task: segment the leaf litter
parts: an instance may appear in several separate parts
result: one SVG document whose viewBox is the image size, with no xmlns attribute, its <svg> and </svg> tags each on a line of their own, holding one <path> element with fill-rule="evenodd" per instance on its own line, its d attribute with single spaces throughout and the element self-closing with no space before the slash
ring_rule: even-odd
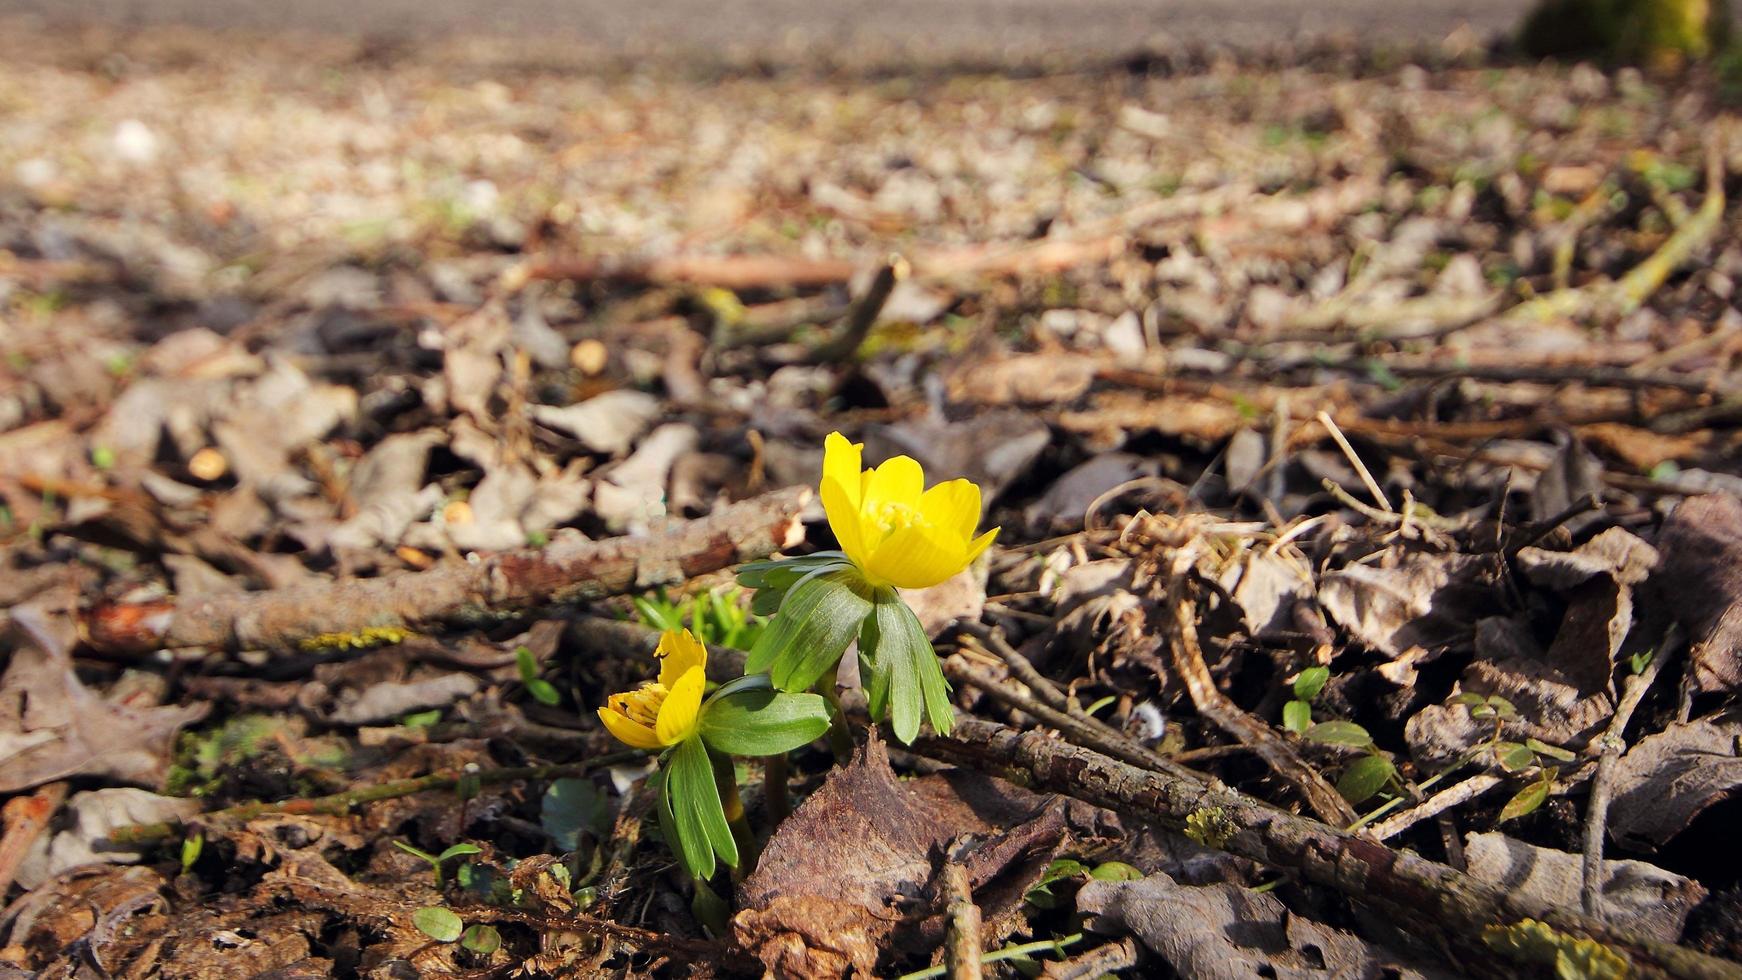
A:
<svg viewBox="0 0 1742 980">
<path fill-rule="evenodd" d="M 1000 541 L 984 565 L 910 598 L 957 684 L 957 711 L 1011 726 L 1037 760 L 1067 742 L 1357 829 L 1364 848 L 1403 847 L 1531 908 L 1579 909 L 1655 942 L 1736 957 L 1739 643 L 1738 242 L 1731 216 L 1742 147 L 1714 83 L 1428 49 L 1397 54 L 1305 46 L 1269 60 L 1185 50 L 1067 73 L 559 69 L 429 45 L 384 59 L 350 42 L 294 39 L 241 47 L 199 33 L 40 37 L 23 30 L 0 39 L 0 579 L 10 655 L 0 685 L 0 775 L 7 802 L 0 964 L 45 974 L 93 966 L 134 975 L 886 975 L 937 963 L 964 879 L 986 950 L 1198 977 L 1496 973 L 1557 933 L 1502 920 L 1498 937 L 1336 893 L 1208 803 L 1150 822 L 1073 783 L 1048 793 L 871 740 L 841 767 L 819 748 L 794 754 L 788 800 L 752 767 L 745 800 L 762 851 L 754 871 L 703 896 L 662 850 L 643 760 L 615 756 L 591 709 L 631 683 L 651 643 L 638 626 L 662 585 L 754 630 L 720 573 L 751 556 L 832 548 L 819 507 L 781 488 L 814 484 L 829 430 L 981 485 Z M 892 248 L 909 274 L 868 307 Z"/>
</svg>

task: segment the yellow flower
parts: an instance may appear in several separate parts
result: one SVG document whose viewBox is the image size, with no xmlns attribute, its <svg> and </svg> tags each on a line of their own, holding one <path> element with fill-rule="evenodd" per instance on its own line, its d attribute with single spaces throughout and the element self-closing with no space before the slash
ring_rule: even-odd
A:
<svg viewBox="0 0 1742 980">
<path fill-rule="evenodd" d="M 862 470 L 862 445 L 849 443 L 838 431 L 827 436 L 820 494 L 829 522 L 846 555 L 874 584 L 913 589 L 931 587 L 959 573 L 991 544 L 999 529 L 995 527 L 976 538 L 974 533 L 981 516 L 981 491 L 976 484 L 959 478 L 925 489 L 923 469 L 915 460 L 899 455 L 872 469 Z"/>
<path fill-rule="evenodd" d="M 645 683 L 637 690 L 611 695 L 605 707 L 597 710 L 608 731 L 633 748 L 656 749 L 675 745 L 691 737 L 698 729 L 705 686 L 706 649 L 687 629 L 664 631 L 654 655 L 662 663 L 657 681 Z"/>
</svg>

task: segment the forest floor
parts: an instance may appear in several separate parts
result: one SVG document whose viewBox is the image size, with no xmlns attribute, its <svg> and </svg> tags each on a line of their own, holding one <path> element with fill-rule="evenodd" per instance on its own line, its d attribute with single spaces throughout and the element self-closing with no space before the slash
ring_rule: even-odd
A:
<svg viewBox="0 0 1742 980">
<path fill-rule="evenodd" d="M 491 48 L 301 38 L 254 44 L 183 30 L 44 34 L 0 33 L 0 591 L 9 655 L 0 681 L 1 975 L 130 977 L 896 975 L 933 969 L 950 934 L 998 955 L 988 975 L 1622 975 L 1736 976 L 1742 956 L 1742 714 L 1742 317 L 1741 136 L 1712 80 L 1508 62 L 1466 43 L 1391 54 L 1324 44 L 1248 57 L 1190 48 L 1048 71 L 538 63 Z M 982 485 L 998 542 L 975 569 L 911 598 L 955 687 L 956 732 L 906 745 L 861 730 L 851 759 L 818 743 L 791 756 L 785 821 L 759 762 L 738 766 L 760 858 L 699 892 L 660 840 L 642 758 L 603 731 L 594 709 L 651 676 L 654 627 L 684 619 L 727 667 L 760 629 L 731 573 L 739 561 L 834 547 L 814 490 L 826 434 L 840 430 L 877 461 L 899 454 Z"/>
</svg>

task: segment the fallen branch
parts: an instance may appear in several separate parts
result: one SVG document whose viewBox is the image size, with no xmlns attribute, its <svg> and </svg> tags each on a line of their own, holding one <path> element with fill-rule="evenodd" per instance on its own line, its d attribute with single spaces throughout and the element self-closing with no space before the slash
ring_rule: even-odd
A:
<svg viewBox="0 0 1742 980">
<path fill-rule="evenodd" d="M 1624 926 L 1605 923 L 1575 912 L 1540 905 L 1425 858 L 1275 807 L 1233 790 L 1145 770 L 1035 732 L 1020 732 L 999 724 L 962 717 L 949 736 L 923 735 L 913 748 L 924 756 L 1001 775 L 1031 788 L 1060 793 L 1183 831 L 1188 819 L 1227 831 L 1210 842 L 1229 852 L 1294 874 L 1386 912 L 1395 924 L 1464 958 L 1487 965 L 1490 975 L 1517 975 L 1524 967 L 1483 941 L 1531 918 L 1566 936 L 1592 940 L 1629 959 L 1639 974 L 1688 978 L 1742 978 L 1742 967 L 1693 950 L 1638 935 Z"/>
<path fill-rule="evenodd" d="M 180 837 L 187 823 L 207 824 L 244 822 L 267 814 L 344 815 L 363 804 L 429 792 L 455 790 L 462 782 L 473 781 L 480 785 L 521 781 L 542 781 L 581 776 L 604 767 L 643 759 L 647 754 L 635 749 L 596 756 L 582 762 L 567 764 L 489 769 L 458 775 L 440 773 L 360 787 L 327 796 L 270 802 L 245 803 L 197 815 L 186 822 L 159 822 L 118 828 L 107 835 L 110 841 L 123 847 L 157 843 Z"/>
<path fill-rule="evenodd" d="M 669 584 L 765 556 L 796 541 L 802 531 L 797 517 L 812 495 L 807 488 L 790 488 L 729 506 L 696 521 L 666 523 L 647 536 L 559 543 L 543 549 L 501 553 L 474 562 L 443 565 L 421 572 L 252 593 L 199 596 L 154 602 L 102 605 L 85 614 L 82 633 L 90 648 L 108 652 L 144 652 L 161 648 L 202 647 L 233 650 L 353 645 L 370 637 L 385 637 L 454 621 L 478 620 L 555 603 L 595 599 Z"/>
<path fill-rule="evenodd" d="M 1040 724 L 1057 731 L 1068 740 L 1147 771 L 1166 772 L 1181 778 L 1209 781 L 1210 777 L 1187 769 L 1157 753 L 1121 732 L 1114 731 L 1088 718 L 1056 709 L 1023 691 L 1001 682 L 985 670 L 975 667 L 958 655 L 945 660 L 944 671 L 949 680 L 976 689 L 1008 708 L 1029 715 Z"/>
</svg>

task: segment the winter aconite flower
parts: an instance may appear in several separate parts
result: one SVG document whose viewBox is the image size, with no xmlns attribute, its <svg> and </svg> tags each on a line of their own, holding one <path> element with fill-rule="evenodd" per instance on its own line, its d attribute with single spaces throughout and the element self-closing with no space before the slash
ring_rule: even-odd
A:
<svg viewBox="0 0 1742 980">
<path fill-rule="evenodd" d="M 907 456 L 897 456 L 872 469 L 862 468 L 862 445 L 850 443 L 838 431 L 827 436 L 820 494 L 829 522 L 846 556 L 872 584 L 920 590 L 940 583 L 962 571 L 992 543 L 999 529 L 973 536 L 981 517 L 981 492 L 977 484 L 961 479 L 942 482 L 926 490 L 921 465 Z"/>
<path fill-rule="evenodd" d="M 869 471 L 862 468 L 862 449 L 836 432 L 827 437 L 820 489 L 825 511 L 842 550 L 745 566 L 738 575 L 741 584 L 758 590 L 753 609 L 774 617 L 747 655 L 748 672 L 767 671 L 775 688 L 794 692 L 824 682 L 850 644 L 857 641 L 866 693 L 874 718 L 888 718 L 898 739 L 911 743 L 924 717 L 940 732 L 949 731 L 953 717 L 946 683 L 928 636 L 897 590 L 935 586 L 962 571 L 994 541 L 996 528 L 975 537 L 981 509 L 981 489 L 968 480 L 951 480 L 926 489 L 921 465 L 906 456 L 896 457 Z"/>
<path fill-rule="evenodd" d="M 611 695 L 605 707 L 597 710 L 608 731 L 633 748 L 658 749 L 673 746 L 695 734 L 698 729 L 705 685 L 706 649 L 688 630 L 667 630 L 662 636 L 654 655 L 661 663 L 658 679 L 633 691 Z"/>
<path fill-rule="evenodd" d="M 635 690 L 611 695 L 597 714 L 611 734 L 632 747 L 661 751 L 659 772 L 651 779 L 659 785 L 659 816 L 674 850 L 694 877 L 705 879 L 714 874 L 716 858 L 735 868 L 740 854 L 721 796 L 737 799 L 729 756 L 765 756 L 788 752 L 822 735 L 830 724 L 825 700 L 816 694 L 776 692 L 766 676 L 741 677 L 706 695 L 706 647 L 686 629 L 664 631 L 653 655 L 661 662 L 658 677 Z"/>
</svg>

